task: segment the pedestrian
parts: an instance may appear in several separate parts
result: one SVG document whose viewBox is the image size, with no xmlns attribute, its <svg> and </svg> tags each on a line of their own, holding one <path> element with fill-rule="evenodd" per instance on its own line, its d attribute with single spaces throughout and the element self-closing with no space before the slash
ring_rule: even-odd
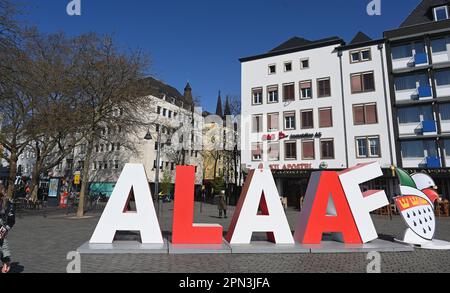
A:
<svg viewBox="0 0 450 293">
<path fill-rule="evenodd" d="M 219 211 L 219 217 L 222 218 L 222 213 L 224 216 L 224 218 L 227 218 L 227 205 L 225 195 L 225 191 L 222 190 L 219 195 L 218 207 Z"/>
<path fill-rule="evenodd" d="M 201 191 L 201 200 L 202 202 L 206 202 L 206 189 L 205 185 L 203 185 Z"/>
<path fill-rule="evenodd" d="M 11 266 L 11 252 L 10 252 L 7 238 L 8 234 L 14 225 L 15 223 L 15 215 L 14 206 L 12 202 L 8 200 L 5 200 L 6 194 L 4 193 L 4 189 L 2 185 L 0 187 L 0 259 L 2 263 L 1 273 L 9 273 Z"/>
</svg>

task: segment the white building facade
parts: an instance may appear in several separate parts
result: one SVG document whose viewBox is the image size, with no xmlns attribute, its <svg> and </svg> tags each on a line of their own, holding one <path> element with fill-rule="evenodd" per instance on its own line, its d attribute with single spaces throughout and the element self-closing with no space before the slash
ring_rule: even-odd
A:
<svg viewBox="0 0 450 293">
<path fill-rule="evenodd" d="M 202 128 L 203 116 L 196 112 L 192 104 L 192 90 L 189 83 L 186 87 L 184 95 L 180 94 L 177 90 L 153 78 L 147 78 L 147 82 L 150 83 L 150 94 L 147 98 L 149 107 L 148 113 L 144 113 L 146 121 L 151 125 L 149 129 L 140 129 L 132 134 L 123 133 L 121 127 L 112 129 L 106 126 L 101 130 L 104 140 L 95 142 L 91 160 L 89 175 L 90 190 L 94 192 L 101 192 L 109 196 L 112 192 L 123 168 L 126 163 L 138 163 L 144 165 L 149 183 L 153 186 L 156 180 L 158 144 L 158 133 L 160 133 L 161 146 L 159 170 L 159 183 L 163 182 L 165 177 L 170 178 L 170 182 L 174 184 L 176 165 L 190 165 L 195 167 L 195 185 L 201 185 L 203 178 L 203 161 L 201 148 L 195 148 L 195 143 L 201 140 L 201 135 L 193 130 Z M 82 142 L 74 148 L 73 152 L 47 174 L 44 174 L 43 178 L 61 178 L 73 183 L 74 175 L 82 170 L 86 153 L 86 144 Z M 31 149 L 19 157 L 18 164 L 22 176 L 31 177 L 35 160 L 35 155 Z M 114 115 L 121 115 L 120 110 Z"/>
<path fill-rule="evenodd" d="M 293 38 L 266 54 L 241 59 L 242 67 L 242 161 L 247 169 L 268 168 L 272 169 L 281 196 L 288 197 L 289 204 L 298 206 L 299 198 L 304 196 L 311 172 L 319 170 L 340 170 L 365 162 L 378 161 L 384 170 L 385 176 L 376 186 L 389 190 L 393 190 L 391 166 L 396 164 L 392 132 L 392 115 L 390 111 L 390 97 L 387 82 L 387 69 L 385 49 L 381 40 L 373 41 L 360 32 L 350 44 L 346 45 L 342 39 L 335 37 L 313 42 L 299 38 Z"/>
</svg>

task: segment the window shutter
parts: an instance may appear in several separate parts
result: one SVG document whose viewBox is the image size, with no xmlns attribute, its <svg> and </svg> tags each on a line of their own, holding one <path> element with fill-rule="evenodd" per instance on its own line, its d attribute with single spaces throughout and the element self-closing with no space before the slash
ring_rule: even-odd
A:
<svg viewBox="0 0 450 293">
<path fill-rule="evenodd" d="M 332 110 L 330 109 L 323 109 L 319 110 L 319 127 L 330 127 L 333 125 L 332 120 Z"/>
<path fill-rule="evenodd" d="M 303 159 L 314 159 L 315 156 L 314 151 L 314 141 L 306 141 L 302 142 L 302 145 Z"/>
<path fill-rule="evenodd" d="M 362 90 L 362 84 L 361 75 L 354 75 L 352 76 L 351 77 L 351 87 L 352 93 L 359 92 L 363 91 Z"/>
<path fill-rule="evenodd" d="M 365 108 L 365 111 L 366 123 L 370 124 L 374 124 L 378 122 L 377 112 L 377 108 L 375 104 L 371 105 L 367 105 Z"/>
<path fill-rule="evenodd" d="M 354 123 L 356 125 L 360 125 L 365 123 L 364 114 L 364 106 L 360 105 L 361 106 L 355 106 L 353 107 Z"/>
</svg>

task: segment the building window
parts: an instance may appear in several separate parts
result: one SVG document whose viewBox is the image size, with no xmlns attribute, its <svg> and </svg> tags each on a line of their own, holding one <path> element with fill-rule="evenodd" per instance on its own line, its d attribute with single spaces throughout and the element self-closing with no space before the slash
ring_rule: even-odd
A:
<svg viewBox="0 0 450 293">
<path fill-rule="evenodd" d="M 436 21 L 438 21 L 445 20 L 449 18 L 448 11 L 448 7 L 446 6 L 442 6 L 434 8 L 434 17 Z"/>
<path fill-rule="evenodd" d="M 374 72 L 367 72 L 369 73 L 364 73 L 352 74 L 351 77 L 351 89 L 352 93 L 370 92 L 375 90 L 374 76 Z"/>
<path fill-rule="evenodd" d="M 261 105 L 263 102 L 263 89 L 261 88 L 256 88 L 252 90 L 252 101 L 253 105 Z"/>
<path fill-rule="evenodd" d="M 400 45 L 398 46 L 392 47 L 392 57 L 394 60 L 401 59 L 411 58 L 415 54 L 421 53 L 425 53 L 425 46 L 423 42 L 416 42 L 418 43 Z"/>
<path fill-rule="evenodd" d="M 279 100 L 278 89 L 278 85 L 274 85 L 276 86 L 270 86 L 267 88 L 268 102 L 269 103 L 277 103 Z"/>
<path fill-rule="evenodd" d="M 413 90 L 416 89 L 420 86 L 428 86 L 430 85 L 428 75 L 425 73 L 422 73 L 418 74 L 411 74 L 395 77 L 394 83 L 395 87 L 395 91 L 409 90 Z"/>
<path fill-rule="evenodd" d="M 292 71 L 292 62 L 287 62 L 285 63 L 284 64 L 284 70 L 285 72 L 289 72 Z"/>
<path fill-rule="evenodd" d="M 93 162 L 93 170 L 97 170 L 97 162 Z"/>
<path fill-rule="evenodd" d="M 314 160 L 315 158 L 315 147 L 314 140 L 303 140 L 302 143 L 302 159 L 305 160 Z"/>
<path fill-rule="evenodd" d="M 297 158 L 297 142 L 295 141 L 286 141 L 285 144 L 285 160 L 296 160 Z"/>
<path fill-rule="evenodd" d="M 290 83 L 288 84 L 284 84 L 283 87 L 283 101 L 294 101 L 295 99 L 295 85 L 294 83 Z"/>
<path fill-rule="evenodd" d="M 163 108 L 163 112 L 162 113 L 164 114 L 161 114 L 165 117 L 167 113 L 167 109 Z"/>
<path fill-rule="evenodd" d="M 263 115 L 259 114 L 260 115 L 253 115 L 252 124 L 252 132 L 255 133 L 261 133 L 263 131 L 262 126 L 263 128 L 262 121 Z"/>
<path fill-rule="evenodd" d="M 369 104 L 353 105 L 353 111 L 354 125 L 374 124 L 378 123 L 378 122 L 377 106 L 375 102 L 374 104 Z"/>
<path fill-rule="evenodd" d="M 271 142 L 273 143 L 268 143 L 268 155 L 269 161 L 279 161 L 280 157 L 280 153 L 279 142 Z"/>
<path fill-rule="evenodd" d="M 405 141 L 401 142 L 401 148 L 402 158 L 419 158 L 421 159 L 427 156 L 432 156 L 436 157 L 438 152 L 437 153 L 437 149 L 436 142 L 432 140 L 415 140 L 411 141 Z"/>
<path fill-rule="evenodd" d="M 356 63 L 360 62 L 369 61 L 371 60 L 371 50 L 369 49 L 364 49 L 362 50 L 352 51 L 348 54 L 350 54 L 350 63 Z"/>
<path fill-rule="evenodd" d="M 300 65 L 301 69 L 309 69 L 310 66 L 309 59 L 307 58 L 303 59 L 300 60 Z"/>
<path fill-rule="evenodd" d="M 279 129 L 279 113 L 271 113 L 267 115 L 268 132 L 278 131 Z"/>
<path fill-rule="evenodd" d="M 334 159 L 334 140 L 332 139 L 323 139 L 320 141 L 321 153 L 321 159 Z"/>
<path fill-rule="evenodd" d="M 399 122 L 399 124 L 418 123 L 422 121 L 433 121 L 434 119 L 433 111 L 431 106 L 416 106 L 412 107 L 403 107 L 398 109 L 397 114 Z"/>
<path fill-rule="evenodd" d="M 319 127 L 322 128 L 333 127 L 332 108 L 320 108 L 319 111 Z"/>
<path fill-rule="evenodd" d="M 288 112 L 284 113 L 284 129 L 287 130 L 295 130 L 296 128 L 296 116 L 295 112 Z"/>
<path fill-rule="evenodd" d="M 392 57 L 395 61 L 397 59 L 410 58 L 413 56 L 412 47 L 412 45 L 411 44 L 407 44 L 405 45 L 404 45 L 392 47 Z"/>
<path fill-rule="evenodd" d="M 439 111 L 441 116 L 441 120 L 448 121 L 450 120 L 450 103 L 445 103 L 447 104 L 443 104 L 439 105 Z M 450 153 L 449 154 L 450 156 Z"/>
<path fill-rule="evenodd" d="M 172 118 L 172 111 L 169 110 L 168 113 L 168 118 Z"/>
<path fill-rule="evenodd" d="M 360 51 L 355 51 L 357 52 L 350 52 L 351 63 L 356 63 L 361 61 L 361 56 Z"/>
<path fill-rule="evenodd" d="M 262 159 L 262 150 L 263 146 L 262 143 L 253 143 L 252 146 L 252 161 L 261 161 Z"/>
<path fill-rule="evenodd" d="M 317 83 L 318 87 L 318 96 L 319 98 L 323 97 L 327 97 L 331 96 L 331 89 L 330 78 L 325 78 L 323 79 L 318 79 Z"/>
<path fill-rule="evenodd" d="M 447 39 L 443 38 L 439 38 L 441 39 L 435 39 L 431 41 L 431 48 L 433 53 L 446 52 L 447 50 L 447 43 L 448 45 Z"/>
<path fill-rule="evenodd" d="M 440 71 L 436 71 L 435 75 L 436 85 L 437 86 L 449 86 L 450 84 L 450 70 L 442 70 Z"/>
<path fill-rule="evenodd" d="M 310 129 L 314 128 L 313 110 L 304 110 L 302 111 L 301 112 L 301 128 L 304 129 Z"/>
<path fill-rule="evenodd" d="M 276 65 L 274 64 L 270 65 L 269 64 L 268 69 L 269 75 L 274 74 L 276 74 Z"/>
<path fill-rule="evenodd" d="M 373 137 L 360 137 L 356 138 L 357 152 L 357 157 L 359 158 L 376 157 L 380 157 L 381 155 L 380 143 L 380 139 L 377 135 Z"/>
<path fill-rule="evenodd" d="M 304 81 L 300 82 L 300 99 L 311 99 L 312 97 L 312 81 Z"/>
</svg>

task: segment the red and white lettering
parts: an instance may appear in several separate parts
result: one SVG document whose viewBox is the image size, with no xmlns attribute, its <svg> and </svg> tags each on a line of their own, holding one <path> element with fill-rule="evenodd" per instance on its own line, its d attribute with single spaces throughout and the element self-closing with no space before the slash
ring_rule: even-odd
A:
<svg viewBox="0 0 450 293">
<path fill-rule="evenodd" d="M 322 240 L 323 233 L 339 233 L 343 236 L 339 240 L 345 243 L 360 244 L 362 243 L 358 230 L 353 218 L 352 213 L 341 185 L 337 172 L 314 172 L 311 177 L 306 194 L 305 202 L 297 222 L 294 237 L 297 241 L 303 244 L 319 244 Z"/>
<path fill-rule="evenodd" d="M 285 214 L 280 199 L 271 171 L 267 169 L 255 170 L 250 171 L 234 214 L 226 238 L 230 244 L 250 244 L 251 238 L 253 232 L 267 232 L 269 239 L 278 244 L 294 244 L 294 240 Z M 261 206 L 262 214 L 258 215 L 258 210 Z"/>
<path fill-rule="evenodd" d="M 90 240 L 90 244 L 111 244 L 117 231 L 139 231 L 141 236 L 142 243 L 147 244 L 164 244 L 163 239 L 159 224 L 154 207 L 150 190 L 147 181 L 144 166 L 139 164 L 126 164 L 117 182 L 114 190 L 111 196 L 95 230 Z M 128 206 L 130 199 L 134 196 L 136 207 L 136 212 L 129 211 Z"/>
<path fill-rule="evenodd" d="M 195 166 L 177 166 L 176 171 L 175 197 L 172 236 L 172 244 L 222 244 L 222 237 L 223 229 L 221 225 L 215 224 L 193 224 L 194 216 L 194 196 L 195 174 Z"/>
</svg>

